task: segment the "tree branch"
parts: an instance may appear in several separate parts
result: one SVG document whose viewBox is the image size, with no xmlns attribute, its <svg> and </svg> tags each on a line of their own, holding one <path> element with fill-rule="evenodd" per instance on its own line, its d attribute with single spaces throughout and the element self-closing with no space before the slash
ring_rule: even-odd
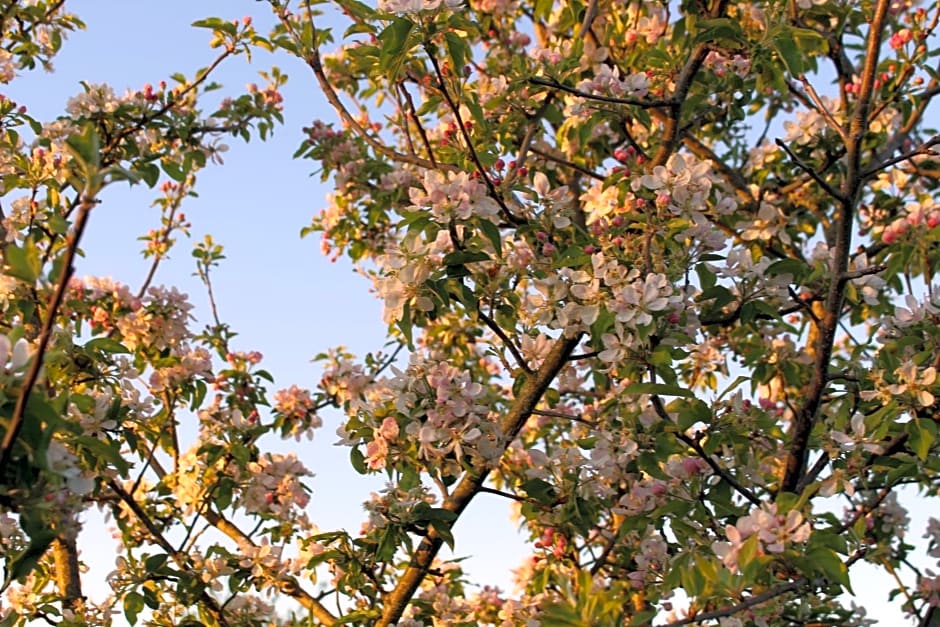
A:
<svg viewBox="0 0 940 627">
<path fill-rule="evenodd" d="M 683 105 L 696 75 L 708 54 L 710 49 L 707 44 L 698 44 L 692 51 L 686 63 L 682 69 L 675 83 L 675 90 L 669 104 L 669 112 L 666 118 L 663 131 L 663 139 L 656 154 L 653 158 L 654 164 L 664 164 L 675 150 L 679 137 L 680 123 Z"/>
<path fill-rule="evenodd" d="M 70 280 L 74 272 L 74 260 L 91 210 L 97 202 L 93 197 L 84 197 L 80 203 L 75 223 L 67 239 L 67 247 L 63 257 L 62 269 L 57 286 L 50 298 L 36 350 L 18 396 L 8 427 L 0 444 L 0 474 L 1 476 L 10 460 L 15 442 L 23 425 L 28 398 L 39 376 L 55 323 L 56 316 L 64 298 Z"/>
<path fill-rule="evenodd" d="M 486 169 L 483 165 L 475 148 L 467 126 L 464 121 L 458 105 L 452 97 L 447 87 L 440 65 L 430 49 L 426 50 L 438 82 L 439 89 L 456 120 L 459 131 L 461 133 L 477 172 L 486 186 L 490 196 L 499 206 L 504 218 L 512 224 L 520 224 L 525 221 L 511 212 L 502 195 L 496 187 Z"/>
<path fill-rule="evenodd" d="M 791 441 L 786 460 L 780 488 L 781 492 L 794 492 L 800 483 L 807 461 L 811 433 L 828 380 L 828 368 L 842 311 L 845 281 L 839 279 L 846 275 L 851 252 L 852 234 L 857 202 L 864 182 L 861 172 L 861 157 L 862 143 L 867 130 L 882 39 L 890 0 L 878 0 L 869 28 L 865 61 L 855 110 L 849 125 L 845 159 L 845 175 L 838 203 L 834 231 L 833 257 L 830 264 L 830 284 L 824 307 L 824 314 L 816 340 L 813 373 L 804 395 L 806 401 L 794 417 L 791 430 Z M 849 103 L 844 101 L 844 109 L 849 110 Z"/>
<path fill-rule="evenodd" d="M 775 143 L 786 152 L 788 156 L 796 165 L 822 188 L 829 196 L 838 201 L 842 200 L 841 194 L 832 188 L 816 171 L 816 170 L 805 163 L 792 151 L 782 139 L 776 137 Z"/>
<path fill-rule="evenodd" d="M 674 436 L 694 450 L 698 456 L 706 462 L 716 475 L 725 481 L 742 496 L 754 505 L 759 506 L 762 502 L 752 491 L 745 487 L 717 463 L 702 447 L 699 442 L 683 433 L 677 431 Z M 651 396 L 651 401 L 656 411 L 660 418 L 671 423 L 671 419 L 666 411 L 661 398 L 655 394 Z"/>
<path fill-rule="evenodd" d="M 150 518 L 133 496 L 126 491 L 116 480 L 112 479 L 108 483 L 109 487 L 134 514 L 137 518 L 146 528 L 154 542 L 163 549 L 180 568 L 188 572 L 192 570 L 192 565 L 186 555 L 176 550 Z M 228 625 L 223 612 L 214 598 L 204 591 L 200 595 L 200 599 L 208 611 L 219 623 L 221 627 L 227 627 Z"/>
<path fill-rule="evenodd" d="M 699 613 L 681 620 L 665 623 L 660 627 L 679 627 L 685 625 L 690 625 L 730 616 L 742 611 L 761 604 L 787 593 L 808 589 L 812 591 L 825 584 L 825 580 L 817 580 L 811 581 L 804 576 L 768 589 L 763 592 L 751 596 L 737 604 L 732 606 L 712 611 Z M 866 550 L 862 547 L 846 560 L 845 564 L 848 568 L 865 556 Z"/>
<path fill-rule="evenodd" d="M 913 150 L 894 158 L 888 159 L 866 170 L 862 175 L 863 179 L 867 180 L 881 171 L 898 163 L 910 160 L 916 156 L 938 156 L 937 152 L 932 148 L 940 143 L 940 135 L 935 135 Z"/>
<path fill-rule="evenodd" d="M 298 48 L 298 54 L 312 71 L 325 97 L 344 123 L 354 130 L 356 134 L 378 153 L 394 161 L 408 164 L 431 170 L 448 169 L 457 169 L 452 167 L 443 166 L 430 160 L 411 155 L 400 153 L 390 148 L 374 137 L 352 116 L 329 81 L 324 71 L 318 47 L 314 43 L 310 50 L 304 51 L 302 41 L 287 16 L 283 10 L 278 12 L 278 18 L 292 38 L 294 43 Z M 308 5 L 306 18 L 309 22 L 313 31 L 313 42 L 317 40 L 317 31 L 311 8 Z"/>
<path fill-rule="evenodd" d="M 74 610 L 79 606 L 83 598 L 76 540 L 75 535 L 67 530 L 61 533 L 53 542 L 51 548 L 55 570 L 55 577 L 58 590 L 58 594 L 62 601 L 64 608 Z"/>
<path fill-rule="evenodd" d="M 628 105 L 644 108 L 664 108 L 673 106 L 676 103 L 674 98 L 659 100 L 648 100 L 633 98 L 626 98 L 594 94 L 568 86 L 554 79 L 548 79 L 540 77 L 530 77 L 529 83 L 535 85 L 553 88 L 576 96 L 584 99 L 612 104 Z"/>
<path fill-rule="evenodd" d="M 500 339 L 513 356 L 517 366 L 527 374 L 531 374 L 532 370 L 528 365 L 524 357 L 516 346 L 501 327 L 496 322 L 496 321 L 483 312 L 482 307 L 478 307 L 477 312 L 480 317 L 488 328 Z"/>
<path fill-rule="evenodd" d="M 307 610 L 311 611 L 313 615 L 321 624 L 329 626 L 336 624 L 337 618 L 319 601 L 302 588 L 294 577 L 288 577 L 280 578 L 268 577 L 269 581 L 281 592 L 291 597 Z M 233 540 L 243 550 L 247 548 L 253 551 L 258 547 L 249 536 L 219 513 L 207 508 L 202 513 L 203 517 L 213 526 Z"/>
<path fill-rule="evenodd" d="M 507 446 L 513 441 L 540 401 L 543 395 L 564 365 L 568 356 L 580 342 L 580 335 L 573 338 L 562 338 L 557 340 L 539 369 L 532 376 L 526 376 L 517 396 L 509 410 L 500 422 L 500 430 L 503 436 L 503 445 Z M 430 528 L 414 553 L 411 562 L 393 590 L 385 598 L 382 616 L 375 627 L 389 627 L 397 622 L 426 575 L 442 545 L 442 538 Z M 459 517 L 486 481 L 491 469 L 485 467 L 473 469 L 464 474 L 451 494 L 444 500 L 442 508 L 454 513 Z"/>
<path fill-rule="evenodd" d="M 596 180 L 602 181 L 606 181 L 606 176 L 597 173 L 585 167 L 557 155 L 552 154 L 538 147 L 532 146 L 529 151 L 542 157 L 547 160 L 572 169 Z"/>
</svg>

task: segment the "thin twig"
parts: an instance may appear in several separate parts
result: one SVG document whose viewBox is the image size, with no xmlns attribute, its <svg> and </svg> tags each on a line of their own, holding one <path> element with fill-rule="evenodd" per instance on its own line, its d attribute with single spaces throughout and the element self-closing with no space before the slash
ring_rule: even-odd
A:
<svg viewBox="0 0 940 627">
<path fill-rule="evenodd" d="M 533 146 L 528 151 L 538 155 L 547 160 L 572 169 L 596 180 L 602 181 L 606 181 L 606 176 L 597 173 L 583 166 L 557 155 L 552 154 L 540 148 Z"/>
<path fill-rule="evenodd" d="M 568 86 L 554 79 L 548 79 L 540 77 L 533 77 L 528 80 L 530 84 L 553 88 L 579 97 L 584 99 L 613 104 L 627 105 L 636 106 L 644 108 L 656 108 L 669 107 L 674 104 L 674 99 L 647 100 L 634 98 L 627 98 L 601 95 L 583 91 L 573 87 Z"/>
<path fill-rule="evenodd" d="M 299 55 L 313 72 L 324 95 L 345 124 L 354 130 L 356 134 L 378 153 L 394 161 L 433 170 L 440 169 L 456 170 L 456 167 L 439 165 L 429 160 L 412 155 L 400 153 L 390 148 L 370 134 L 352 115 L 339 97 L 326 75 L 323 68 L 318 46 L 313 45 L 310 50 L 299 52 Z M 278 15 L 280 21 L 292 38 L 294 43 L 299 48 L 304 44 L 285 13 L 281 11 Z M 318 34 L 313 17 L 313 11 L 310 3 L 306 2 L 306 17 L 313 31 L 313 40 L 316 41 Z"/>
<path fill-rule="evenodd" d="M 738 493 L 755 506 L 761 505 L 762 501 L 754 493 L 739 482 L 716 462 L 702 447 L 700 443 L 684 433 L 677 431 L 674 436 L 694 450 L 697 455 L 707 463 L 714 473 L 729 484 Z M 661 419 L 671 422 L 660 397 L 654 394 L 650 397 L 654 408 Z"/>
<path fill-rule="evenodd" d="M 803 162 L 789 147 L 782 139 L 776 137 L 775 143 L 784 150 L 793 162 L 805 173 L 818 184 L 828 195 L 837 200 L 841 201 L 842 197 L 840 193 L 835 190 L 817 173 L 815 169 Z"/>
<path fill-rule="evenodd" d="M 408 116 L 417 129 L 420 137 L 427 153 L 427 157 L 430 161 L 433 167 L 437 168 L 438 164 L 426 131 L 419 117 L 411 95 L 404 83 L 399 83 L 399 91 L 403 94 L 408 106 Z M 410 134 L 407 135 L 410 142 Z"/>
<path fill-rule="evenodd" d="M 844 142 L 848 140 L 845 129 L 837 122 L 832 114 L 821 99 L 813 86 L 810 82 L 804 75 L 799 75 L 799 79 L 810 98 L 816 109 L 827 122 L 830 127 L 837 133 Z"/>
<path fill-rule="evenodd" d="M 881 171 L 898 163 L 911 160 L 914 156 L 938 156 L 938 153 L 932 148 L 940 143 L 940 135 L 935 135 L 913 150 L 894 158 L 889 159 L 870 168 L 863 172 L 862 177 L 867 180 Z"/>
<path fill-rule="evenodd" d="M 842 274 L 839 278 L 839 280 L 845 282 L 857 279 L 866 276 L 880 273 L 887 269 L 887 264 L 880 264 L 878 265 L 870 266 L 860 269 L 848 271 Z"/>
<path fill-rule="evenodd" d="M 591 351 L 591 352 L 576 354 L 569 356 L 568 360 L 572 362 L 582 360 L 591 359 L 598 356 L 601 351 Z"/>
<path fill-rule="evenodd" d="M 130 493 L 129 495 L 116 480 L 112 479 L 107 483 L 111 489 L 118 497 L 134 514 L 147 530 L 154 542 L 161 547 L 176 564 L 185 571 L 191 571 L 192 565 L 187 556 L 177 551 L 166 538 L 147 513 Z M 221 609 L 215 599 L 203 591 L 200 595 L 200 599 L 208 611 L 218 622 L 220 626 L 227 627 L 228 623 Z"/>
<path fill-rule="evenodd" d="M 747 609 L 764 603 L 784 594 L 797 591 L 808 585 L 807 578 L 801 578 L 769 589 L 761 593 L 753 595 L 733 606 L 708 612 L 699 613 L 684 619 L 666 623 L 661 627 L 678 627 L 684 625 L 690 625 L 730 616 Z"/>
<path fill-rule="evenodd" d="M 532 370 L 528 365 L 526 360 L 518 348 L 496 321 L 483 312 L 482 307 L 478 306 L 477 311 L 478 315 L 488 328 L 502 341 L 504 346 L 510 351 L 518 367 L 523 370 L 526 374 L 531 374 Z"/>
<path fill-rule="evenodd" d="M 550 417 L 559 418 L 581 423 L 592 427 L 596 426 L 594 423 L 580 416 L 565 413 L 556 411 L 540 409 L 534 409 L 531 414 L 546 417 Z"/>
<path fill-rule="evenodd" d="M 503 215 L 511 224 L 523 224 L 525 220 L 513 214 L 507 205 L 502 195 L 496 187 L 486 168 L 482 164 L 458 105 L 451 95 L 449 91 L 439 63 L 429 46 L 425 48 L 438 82 L 438 87 L 456 121 L 459 130 L 478 174 L 486 186 L 490 196 L 498 204 Z"/>
<path fill-rule="evenodd" d="M 516 494 L 506 492 L 487 486 L 481 486 L 479 490 L 482 493 L 486 493 L 495 495 L 519 502 L 527 502 L 531 500 Z"/>
<path fill-rule="evenodd" d="M 532 142 L 536 131 L 541 128 L 540 123 L 543 117 L 547 111 L 553 100 L 553 94 L 549 93 L 542 101 L 537 110 L 531 117 L 528 127 L 524 136 L 518 147 L 516 157 L 516 168 L 508 173 L 505 178 L 506 185 L 510 186 L 522 170 L 525 165 Z"/>
</svg>

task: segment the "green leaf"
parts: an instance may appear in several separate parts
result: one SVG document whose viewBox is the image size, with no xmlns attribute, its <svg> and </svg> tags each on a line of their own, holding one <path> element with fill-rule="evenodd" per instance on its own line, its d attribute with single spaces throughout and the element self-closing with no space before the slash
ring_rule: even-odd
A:
<svg viewBox="0 0 940 627">
<path fill-rule="evenodd" d="M 727 387 L 723 390 L 716 400 L 719 401 L 743 383 L 748 381 L 748 376 L 740 375 Z"/>
<path fill-rule="evenodd" d="M 797 282 L 800 277 L 804 276 L 809 269 L 806 264 L 795 259 L 783 259 L 775 262 L 766 268 L 766 274 L 776 276 L 784 274 L 790 274 Z"/>
<path fill-rule="evenodd" d="M 812 563 L 819 573 L 829 580 L 842 586 L 850 593 L 855 594 L 852 590 L 847 568 L 836 552 L 827 548 L 819 547 L 807 553 L 806 558 Z"/>
<path fill-rule="evenodd" d="M 698 276 L 700 285 L 702 290 L 708 290 L 712 288 L 716 285 L 717 275 L 709 269 L 708 265 L 704 263 L 699 263 L 695 268 L 696 272 Z"/>
<path fill-rule="evenodd" d="M 695 399 L 691 401 L 674 401 L 675 406 L 671 403 L 668 411 L 677 411 L 678 417 L 677 421 L 680 429 L 684 430 L 699 422 L 710 422 L 712 415 L 709 406 L 703 401 L 699 399 Z"/>
<path fill-rule="evenodd" d="M 337 4 L 343 8 L 350 16 L 361 19 L 372 19 L 375 15 L 376 11 L 371 7 L 357 0 L 338 0 Z"/>
<path fill-rule="evenodd" d="M 698 31 L 694 39 L 694 43 L 720 42 L 734 44 L 740 42 L 743 38 L 743 32 L 739 21 L 729 18 L 716 18 L 714 19 L 709 19 L 698 22 Z"/>
<path fill-rule="evenodd" d="M 141 177 L 135 172 L 127 168 L 115 165 L 110 167 L 106 171 L 110 181 L 114 182 L 121 181 L 128 181 L 131 185 L 135 184 L 141 180 Z"/>
<path fill-rule="evenodd" d="M 726 287 L 719 285 L 714 285 L 713 287 L 703 290 L 701 294 L 698 298 L 698 302 L 702 302 L 714 300 L 711 304 L 716 310 L 731 302 L 734 298 L 734 294 Z"/>
<path fill-rule="evenodd" d="M 551 505 L 555 503 L 556 499 L 556 492 L 553 485 L 541 479 L 533 478 L 523 483 L 520 487 L 528 496 L 543 505 Z"/>
<path fill-rule="evenodd" d="M 537 20 L 548 19 L 551 14 L 554 4 L 552 0 L 536 0 L 534 4 L 534 18 Z"/>
<path fill-rule="evenodd" d="M 544 609 L 540 622 L 547 627 L 584 627 L 584 622 L 582 617 L 576 608 L 568 601 L 553 603 Z"/>
<path fill-rule="evenodd" d="M 449 523 L 437 520 L 429 520 L 429 526 L 452 551 L 455 545 L 455 539 L 451 530 Z"/>
<path fill-rule="evenodd" d="M 364 455 L 358 447 L 353 447 L 350 451 L 351 464 L 358 473 L 363 475 L 367 474 L 367 468 Z"/>
<path fill-rule="evenodd" d="M 100 165 L 100 140 L 93 124 L 89 123 L 83 127 L 81 133 L 70 136 L 65 142 L 72 155 L 86 171 L 89 175 L 91 170 L 97 170 Z"/>
<path fill-rule="evenodd" d="M 160 171 L 158 167 L 151 163 L 137 165 L 137 175 L 146 183 L 148 187 L 152 188 L 157 184 L 160 175 Z"/>
<path fill-rule="evenodd" d="M 31 239 L 27 239 L 21 248 L 10 243 L 5 250 L 5 258 L 8 274 L 32 284 L 38 279 L 41 269 L 41 261 L 38 249 L 35 244 Z"/>
<path fill-rule="evenodd" d="M 773 36 L 773 46 L 775 50 L 792 76 L 801 76 L 804 72 L 804 67 L 803 58 L 792 37 L 778 33 Z"/>
<path fill-rule="evenodd" d="M 233 500 L 233 490 L 234 486 L 232 481 L 227 479 L 220 480 L 216 487 L 214 497 L 215 505 L 221 510 L 227 509 L 231 504 Z"/>
<path fill-rule="evenodd" d="M 557 269 L 567 267 L 575 267 L 590 263 L 590 255 L 584 252 L 583 246 L 572 245 L 564 250 L 553 263 L 553 268 Z"/>
<path fill-rule="evenodd" d="M 497 256 L 501 256 L 502 251 L 501 236 L 498 226 L 489 220 L 482 220 L 480 223 L 480 227 L 484 234 L 494 246 Z"/>
<path fill-rule="evenodd" d="M 743 304 L 741 308 L 740 318 L 743 323 L 747 323 L 752 322 L 757 319 L 780 319 L 781 317 L 778 311 L 772 306 L 766 302 L 761 300 L 752 300 Z"/>
<path fill-rule="evenodd" d="M 770 35 L 772 46 L 792 76 L 798 77 L 816 66 L 810 53 L 825 53 L 828 47 L 824 38 L 813 30 L 786 26 L 779 26 L 771 31 Z"/>
<path fill-rule="evenodd" d="M 173 181 L 181 182 L 186 178 L 186 174 L 182 167 L 174 161 L 168 160 L 164 160 L 161 164 L 164 171 Z"/>
<path fill-rule="evenodd" d="M 915 453 L 922 462 L 926 460 L 931 448 L 937 437 L 937 424 L 931 419 L 915 418 L 908 423 L 909 444 Z"/>
<path fill-rule="evenodd" d="M 697 566 L 686 565 L 682 570 L 682 574 L 681 578 L 683 587 L 688 594 L 694 597 L 699 595 L 704 591 L 707 581 L 705 577 Z"/>
<path fill-rule="evenodd" d="M 845 536 L 833 533 L 825 530 L 818 529 L 813 532 L 811 539 L 811 544 L 817 546 L 829 549 L 843 555 L 848 555 L 848 544 Z"/>
<path fill-rule="evenodd" d="M 407 345 L 410 350 L 413 346 L 413 323 L 411 315 L 411 310 L 410 303 L 406 302 L 403 308 L 403 312 L 400 320 L 396 324 L 406 341 Z"/>
<path fill-rule="evenodd" d="M 223 25 L 223 21 L 219 18 L 213 17 L 193 21 L 191 26 L 195 28 L 199 28 L 216 29 Z"/>
<path fill-rule="evenodd" d="M 444 264 L 449 266 L 490 260 L 490 258 L 487 253 L 479 251 L 455 251 L 445 256 L 443 260 Z"/>
<path fill-rule="evenodd" d="M 433 521 L 451 522 L 457 518 L 457 514 L 452 511 L 441 508 L 430 508 L 422 514 L 422 520 Z"/>
<path fill-rule="evenodd" d="M 81 436 L 77 439 L 81 447 L 89 451 L 96 459 L 106 461 L 123 476 L 128 472 L 129 466 L 128 462 L 121 456 L 116 443 L 113 446 L 97 438 L 89 436 Z"/>
<path fill-rule="evenodd" d="M 138 616 L 144 609 L 144 599 L 142 595 L 131 590 L 123 599 L 124 614 L 128 622 L 132 625 L 136 624 Z"/>
<path fill-rule="evenodd" d="M 84 345 L 84 349 L 87 351 L 93 351 L 109 353 L 124 354 L 130 353 L 131 351 L 119 342 L 111 338 L 103 337 L 101 338 L 96 338 L 91 340 Z"/>
<path fill-rule="evenodd" d="M 385 73 L 387 79 L 393 82 L 396 78 L 404 61 L 408 42 L 415 25 L 412 21 L 404 17 L 398 17 L 379 34 L 378 38 L 381 44 L 379 66 L 379 70 Z"/>
<path fill-rule="evenodd" d="M 466 64 L 468 58 L 470 58 L 471 50 L 465 39 L 453 31 L 448 31 L 444 34 L 450 58 L 453 64 L 454 71 L 460 74 Z"/>
<path fill-rule="evenodd" d="M 145 563 L 145 567 L 147 571 L 152 573 L 158 571 L 167 563 L 168 557 L 166 554 L 156 554 L 146 558 Z"/>
<path fill-rule="evenodd" d="M 631 627 L 640 627 L 652 624 L 654 620 L 659 613 L 657 609 L 653 609 L 640 612 L 634 615 L 629 625 Z"/>
</svg>

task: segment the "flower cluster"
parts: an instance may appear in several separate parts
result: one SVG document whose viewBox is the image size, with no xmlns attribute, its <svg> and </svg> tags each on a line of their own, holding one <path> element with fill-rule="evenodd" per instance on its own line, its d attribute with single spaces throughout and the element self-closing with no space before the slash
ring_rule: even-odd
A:
<svg viewBox="0 0 940 627">
<path fill-rule="evenodd" d="M 274 396 L 275 402 L 274 409 L 285 422 L 285 435 L 290 435 L 299 440 L 302 434 L 306 434 L 308 439 L 313 437 L 313 431 L 322 426 L 322 420 L 317 413 L 317 406 L 309 391 L 294 385 L 289 388 L 277 391 Z"/>
<path fill-rule="evenodd" d="M 809 539 L 812 530 L 810 524 L 798 510 L 791 510 L 785 514 L 778 514 L 776 504 L 768 504 L 755 509 L 749 514 L 738 519 L 735 525 L 727 525 L 725 529 L 726 541 L 715 542 L 711 547 L 729 570 L 737 571 L 739 567 L 738 557 L 743 545 L 749 538 L 756 537 L 759 542 L 757 547 L 760 553 L 782 554 L 789 545 L 805 543 Z"/>
<path fill-rule="evenodd" d="M 441 224 L 447 224 L 452 220 L 469 220 L 472 216 L 490 220 L 495 220 L 499 213 L 499 206 L 488 194 L 486 186 L 480 181 L 473 178 L 465 172 L 451 172 L 443 173 L 427 170 L 422 180 L 423 188 L 411 187 L 410 198 L 414 210 L 428 209 Z"/>
<path fill-rule="evenodd" d="M 463 3 L 455 0 L 380 0 L 379 5 L 379 10 L 389 13 L 415 14 L 427 11 L 434 11 L 439 9 L 454 10 L 461 8 Z"/>
<path fill-rule="evenodd" d="M 578 85 L 578 89 L 586 93 L 619 97 L 641 98 L 646 96 L 649 90 L 650 82 L 646 73 L 638 72 L 621 78 L 619 68 L 605 64 L 599 64 L 598 69 L 591 78 L 582 80 Z"/>
<path fill-rule="evenodd" d="M 293 518 L 299 510 L 305 508 L 309 501 L 309 492 L 301 482 L 303 477 L 313 475 L 293 454 L 268 453 L 247 465 L 247 482 L 243 490 L 240 502 L 246 511 L 250 513 L 273 517 L 280 520 L 287 520 Z"/>
</svg>

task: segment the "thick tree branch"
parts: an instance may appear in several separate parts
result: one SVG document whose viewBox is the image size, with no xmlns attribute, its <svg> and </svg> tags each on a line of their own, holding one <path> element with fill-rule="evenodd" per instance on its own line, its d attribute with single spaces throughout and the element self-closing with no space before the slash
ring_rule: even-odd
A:
<svg viewBox="0 0 940 627">
<path fill-rule="evenodd" d="M 880 50 L 890 0 L 877 0 L 869 27 L 865 61 L 855 109 L 849 124 L 845 158 L 845 173 L 836 212 L 833 253 L 830 265 L 830 283 L 824 307 L 824 314 L 816 336 L 813 373 L 804 395 L 804 405 L 795 414 L 791 429 L 791 438 L 780 488 L 781 492 L 794 492 L 802 479 L 807 460 L 811 434 L 828 380 L 828 366 L 831 360 L 836 331 L 840 323 L 849 260 L 851 253 L 852 236 L 857 202 L 864 183 L 861 166 L 862 143 L 868 127 Z M 849 111 L 849 101 L 844 101 L 844 108 Z"/>
<path fill-rule="evenodd" d="M 503 445 L 507 446 L 513 441 L 540 401 L 542 397 L 566 362 L 567 358 L 580 341 L 580 336 L 572 338 L 562 338 L 557 340 L 537 371 L 532 376 L 527 376 L 509 410 L 500 422 L 500 431 L 503 436 Z M 414 552 L 411 562 L 393 590 L 384 600 L 383 613 L 375 627 L 389 627 L 397 622 L 426 575 L 442 545 L 442 539 L 431 529 Z M 490 472 L 491 468 L 479 468 L 467 472 L 441 506 L 459 516 L 484 484 Z"/>
<path fill-rule="evenodd" d="M 79 606 L 83 598 L 81 584 L 80 568 L 78 558 L 78 554 L 75 535 L 65 530 L 53 542 L 51 548 L 53 560 L 55 567 L 55 577 L 59 595 L 65 608 L 73 610 Z"/>
</svg>

